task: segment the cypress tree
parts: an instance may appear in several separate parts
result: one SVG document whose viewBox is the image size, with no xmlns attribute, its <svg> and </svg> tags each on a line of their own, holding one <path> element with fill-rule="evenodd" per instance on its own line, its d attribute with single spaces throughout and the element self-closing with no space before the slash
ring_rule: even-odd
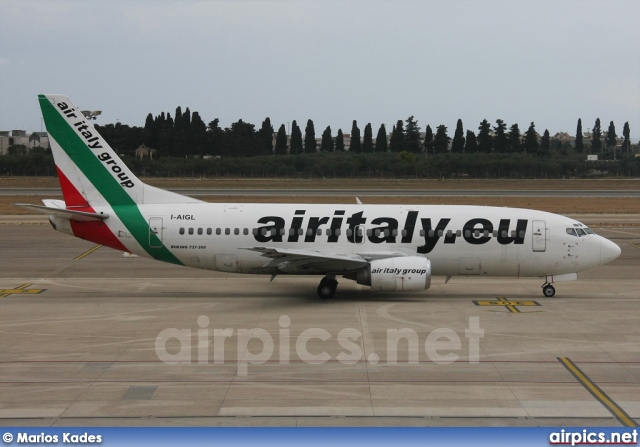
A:
<svg viewBox="0 0 640 447">
<path fill-rule="evenodd" d="M 344 137 L 343 133 L 341 129 L 339 129 L 337 133 L 335 148 L 334 150 L 337 151 L 344 152 L 345 148 L 344 141 Z"/>
<path fill-rule="evenodd" d="M 375 150 L 377 152 L 387 152 L 388 148 L 387 147 L 387 138 L 386 129 L 384 124 L 381 124 L 381 125 L 378 131 L 376 139 Z"/>
<path fill-rule="evenodd" d="M 269 117 L 267 117 L 262 123 L 260 130 L 258 131 L 259 137 L 261 144 L 261 154 L 269 155 L 273 154 L 273 137 L 274 129 L 272 125 Z"/>
<path fill-rule="evenodd" d="M 609 148 L 614 147 L 616 146 L 617 142 L 617 136 L 614 123 L 615 122 L 611 121 L 607 132 L 606 140 L 606 144 Z"/>
<path fill-rule="evenodd" d="M 353 119 L 351 134 L 350 152 L 359 153 L 362 151 L 361 145 L 360 134 L 360 130 L 357 125 L 357 121 Z"/>
<path fill-rule="evenodd" d="M 275 154 L 280 154 L 282 155 L 287 153 L 287 137 L 286 130 L 284 124 L 281 124 L 276 137 Z"/>
<path fill-rule="evenodd" d="M 451 152 L 460 153 L 465 152 L 465 139 L 464 135 L 463 126 L 461 119 L 458 119 L 455 132 L 454 137 L 452 141 Z"/>
<path fill-rule="evenodd" d="M 334 145 L 331 134 L 331 129 L 329 125 L 325 130 L 322 135 L 321 144 L 321 151 L 325 152 L 329 152 L 333 151 Z"/>
<path fill-rule="evenodd" d="M 415 120 L 413 115 L 407 118 L 404 139 L 404 149 L 411 152 L 415 153 L 419 153 L 421 151 L 420 136 L 420 127 L 418 126 L 418 122 Z"/>
<path fill-rule="evenodd" d="M 450 139 L 447 134 L 447 127 L 443 125 L 439 125 L 437 128 L 436 133 L 434 137 L 433 144 L 435 153 L 447 153 Z"/>
<path fill-rule="evenodd" d="M 371 123 L 370 122 L 365 126 L 362 147 L 362 152 L 369 153 L 373 152 L 372 128 Z"/>
<path fill-rule="evenodd" d="M 616 160 L 616 155 L 617 135 L 615 130 L 615 126 L 613 121 L 611 121 L 608 129 L 605 141 L 607 148 L 612 149 L 613 151 L 613 159 Z"/>
<path fill-rule="evenodd" d="M 528 129 L 525 133 L 524 138 L 524 143 L 525 151 L 532 154 L 536 152 L 539 146 L 535 129 L 535 125 L 532 121 Z"/>
<path fill-rule="evenodd" d="M 479 132 L 477 138 L 478 146 L 478 150 L 482 152 L 489 153 L 492 151 L 493 143 L 493 139 L 491 135 L 491 125 L 485 118 L 480 124 L 479 128 Z"/>
<path fill-rule="evenodd" d="M 470 130 L 467 130 L 465 143 L 464 150 L 465 153 L 475 153 L 477 150 L 477 141 L 476 136 L 474 132 Z"/>
<path fill-rule="evenodd" d="M 403 121 L 399 119 L 396 124 L 393 128 L 390 140 L 390 148 L 389 148 L 391 152 L 399 152 L 404 150 L 405 144 L 404 138 Z"/>
<path fill-rule="evenodd" d="M 433 153 L 433 142 L 434 136 L 431 128 L 430 125 L 427 125 L 425 131 L 425 139 L 423 144 L 424 146 L 425 151 L 425 155 L 430 154 L 428 153 Z"/>
<path fill-rule="evenodd" d="M 201 156 L 205 155 L 206 151 L 207 137 L 207 130 L 205 124 L 200 117 L 199 113 L 197 111 L 193 113 L 191 119 L 191 130 L 193 145 L 193 152 Z"/>
<path fill-rule="evenodd" d="M 506 130 L 507 126 L 501 118 L 496 121 L 497 125 L 494 128 L 493 147 L 495 151 L 501 153 L 508 152 L 508 138 Z"/>
<path fill-rule="evenodd" d="M 156 126 L 156 121 L 153 117 L 151 113 L 149 113 L 146 119 L 144 128 L 145 134 L 145 140 L 144 144 L 148 147 L 153 148 L 157 148 L 157 144 L 158 134 Z"/>
<path fill-rule="evenodd" d="M 181 157 L 185 155 L 184 150 L 184 130 L 182 124 L 182 113 L 181 108 L 182 107 L 178 106 L 175 112 L 175 116 L 173 124 L 173 140 L 170 151 L 171 155 Z"/>
<path fill-rule="evenodd" d="M 577 124 L 576 134 L 575 139 L 575 150 L 578 152 L 583 152 L 584 150 L 583 136 L 582 125 L 581 119 L 579 117 Z"/>
<path fill-rule="evenodd" d="M 598 117 L 595 122 L 592 134 L 591 144 L 593 153 L 599 153 L 602 148 L 602 135 L 600 119 Z"/>
<path fill-rule="evenodd" d="M 207 130 L 207 153 L 213 155 L 226 155 L 226 151 L 223 130 L 219 126 L 219 119 L 217 118 L 209 123 Z"/>
<path fill-rule="evenodd" d="M 304 148 L 305 152 L 316 152 L 316 143 L 314 126 L 313 121 L 309 119 L 306 126 L 305 131 Z"/>
<path fill-rule="evenodd" d="M 547 128 L 545 130 L 541 139 L 540 146 L 540 148 L 544 151 L 541 151 L 548 155 L 550 148 L 550 134 Z"/>
<path fill-rule="evenodd" d="M 628 153 L 631 145 L 630 140 L 630 130 L 629 123 L 625 122 L 623 129 L 623 135 L 624 139 L 623 143 L 622 150 L 625 151 L 626 156 L 628 157 Z"/>
<path fill-rule="evenodd" d="M 290 147 L 290 153 L 297 154 L 303 152 L 303 142 L 301 130 L 297 124 L 296 120 L 293 120 L 292 125 Z"/>
<path fill-rule="evenodd" d="M 522 149 L 521 137 L 522 137 L 517 123 L 514 123 L 510 128 L 508 138 L 508 150 L 511 152 L 518 152 Z"/>
</svg>

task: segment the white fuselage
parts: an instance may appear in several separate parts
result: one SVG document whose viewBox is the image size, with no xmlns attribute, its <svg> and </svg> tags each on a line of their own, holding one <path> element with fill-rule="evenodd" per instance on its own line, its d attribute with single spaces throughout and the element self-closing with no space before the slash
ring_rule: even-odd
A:
<svg viewBox="0 0 640 447">
<path fill-rule="evenodd" d="M 306 270 L 264 268 L 269 260 L 249 248 L 258 246 L 279 248 L 312 250 L 329 254 L 357 254 L 368 260 L 393 255 L 427 257 L 431 262 L 433 275 L 449 276 L 462 275 L 478 275 L 516 277 L 559 275 L 574 273 L 608 262 L 620 253 L 616 245 L 594 234 L 582 224 L 570 218 L 546 212 L 523 209 L 473 206 L 433 205 L 326 205 L 292 204 L 225 204 L 196 203 L 186 204 L 138 205 L 152 232 L 159 237 L 163 245 L 185 265 L 198 268 L 243 273 L 326 273 Z M 104 211 L 112 215 L 107 222 L 111 230 L 130 251 L 142 256 L 153 257 L 153 248 L 145 250 L 129 234 L 110 208 L 96 208 L 96 212 Z"/>
</svg>

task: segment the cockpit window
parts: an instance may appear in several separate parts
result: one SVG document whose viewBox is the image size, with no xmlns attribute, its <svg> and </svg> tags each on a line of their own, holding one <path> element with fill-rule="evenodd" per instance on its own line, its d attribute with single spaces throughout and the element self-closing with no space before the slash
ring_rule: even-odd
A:
<svg viewBox="0 0 640 447">
<path fill-rule="evenodd" d="M 576 231 L 574 228 L 566 228 L 566 233 L 573 236 L 577 236 Z"/>
<path fill-rule="evenodd" d="M 584 230 L 586 234 L 594 234 L 594 233 L 591 229 L 587 227 L 583 227 L 583 231 Z"/>
<path fill-rule="evenodd" d="M 586 236 L 586 232 L 581 228 L 576 228 L 576 231 L 579 237 L 584 236 Z"/>
</svg>

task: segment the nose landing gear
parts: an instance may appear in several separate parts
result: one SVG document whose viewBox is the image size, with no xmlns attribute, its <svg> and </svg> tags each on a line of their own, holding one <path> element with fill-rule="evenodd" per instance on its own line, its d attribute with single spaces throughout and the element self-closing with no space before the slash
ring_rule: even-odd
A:
<svg viewBox="0 0 640 447">
<path fill-rule="evenodd" d="M 325 276 L 327 277 L 322 278 L 318 287 L 317 292 L 320 298 L 325 299 L 330 299 L 334 297 L 337 287 L 338 283 L 335 277 L 329 276 Z"/>
<path fill-rule="evenodd" d="M 555 294 L 555 289 L 551 284 L 547 283 L 546 283 L 542 285 L 543 295 L 546 297 L 553 297 Z"/>
</svg>

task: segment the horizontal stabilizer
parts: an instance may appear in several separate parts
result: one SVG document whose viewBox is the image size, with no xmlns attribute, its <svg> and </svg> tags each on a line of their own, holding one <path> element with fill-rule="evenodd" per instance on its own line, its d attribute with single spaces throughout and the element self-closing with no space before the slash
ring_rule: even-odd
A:
<svg viewBox="0 0 640 447">
<path fill-rule="evenodd" d="M 40 213 L 50 215 L 58 216 L 72 220 L 81 222 L 92 221 L 101 221 L 105 220 L 110 216 L 107 214 L 102 214 L 80 211 L 70 210 L 62 208 L 44 206 L 40 205 L 26 204 L 15 204 L 13 205 L 21 207 Z"/>
</svg>

